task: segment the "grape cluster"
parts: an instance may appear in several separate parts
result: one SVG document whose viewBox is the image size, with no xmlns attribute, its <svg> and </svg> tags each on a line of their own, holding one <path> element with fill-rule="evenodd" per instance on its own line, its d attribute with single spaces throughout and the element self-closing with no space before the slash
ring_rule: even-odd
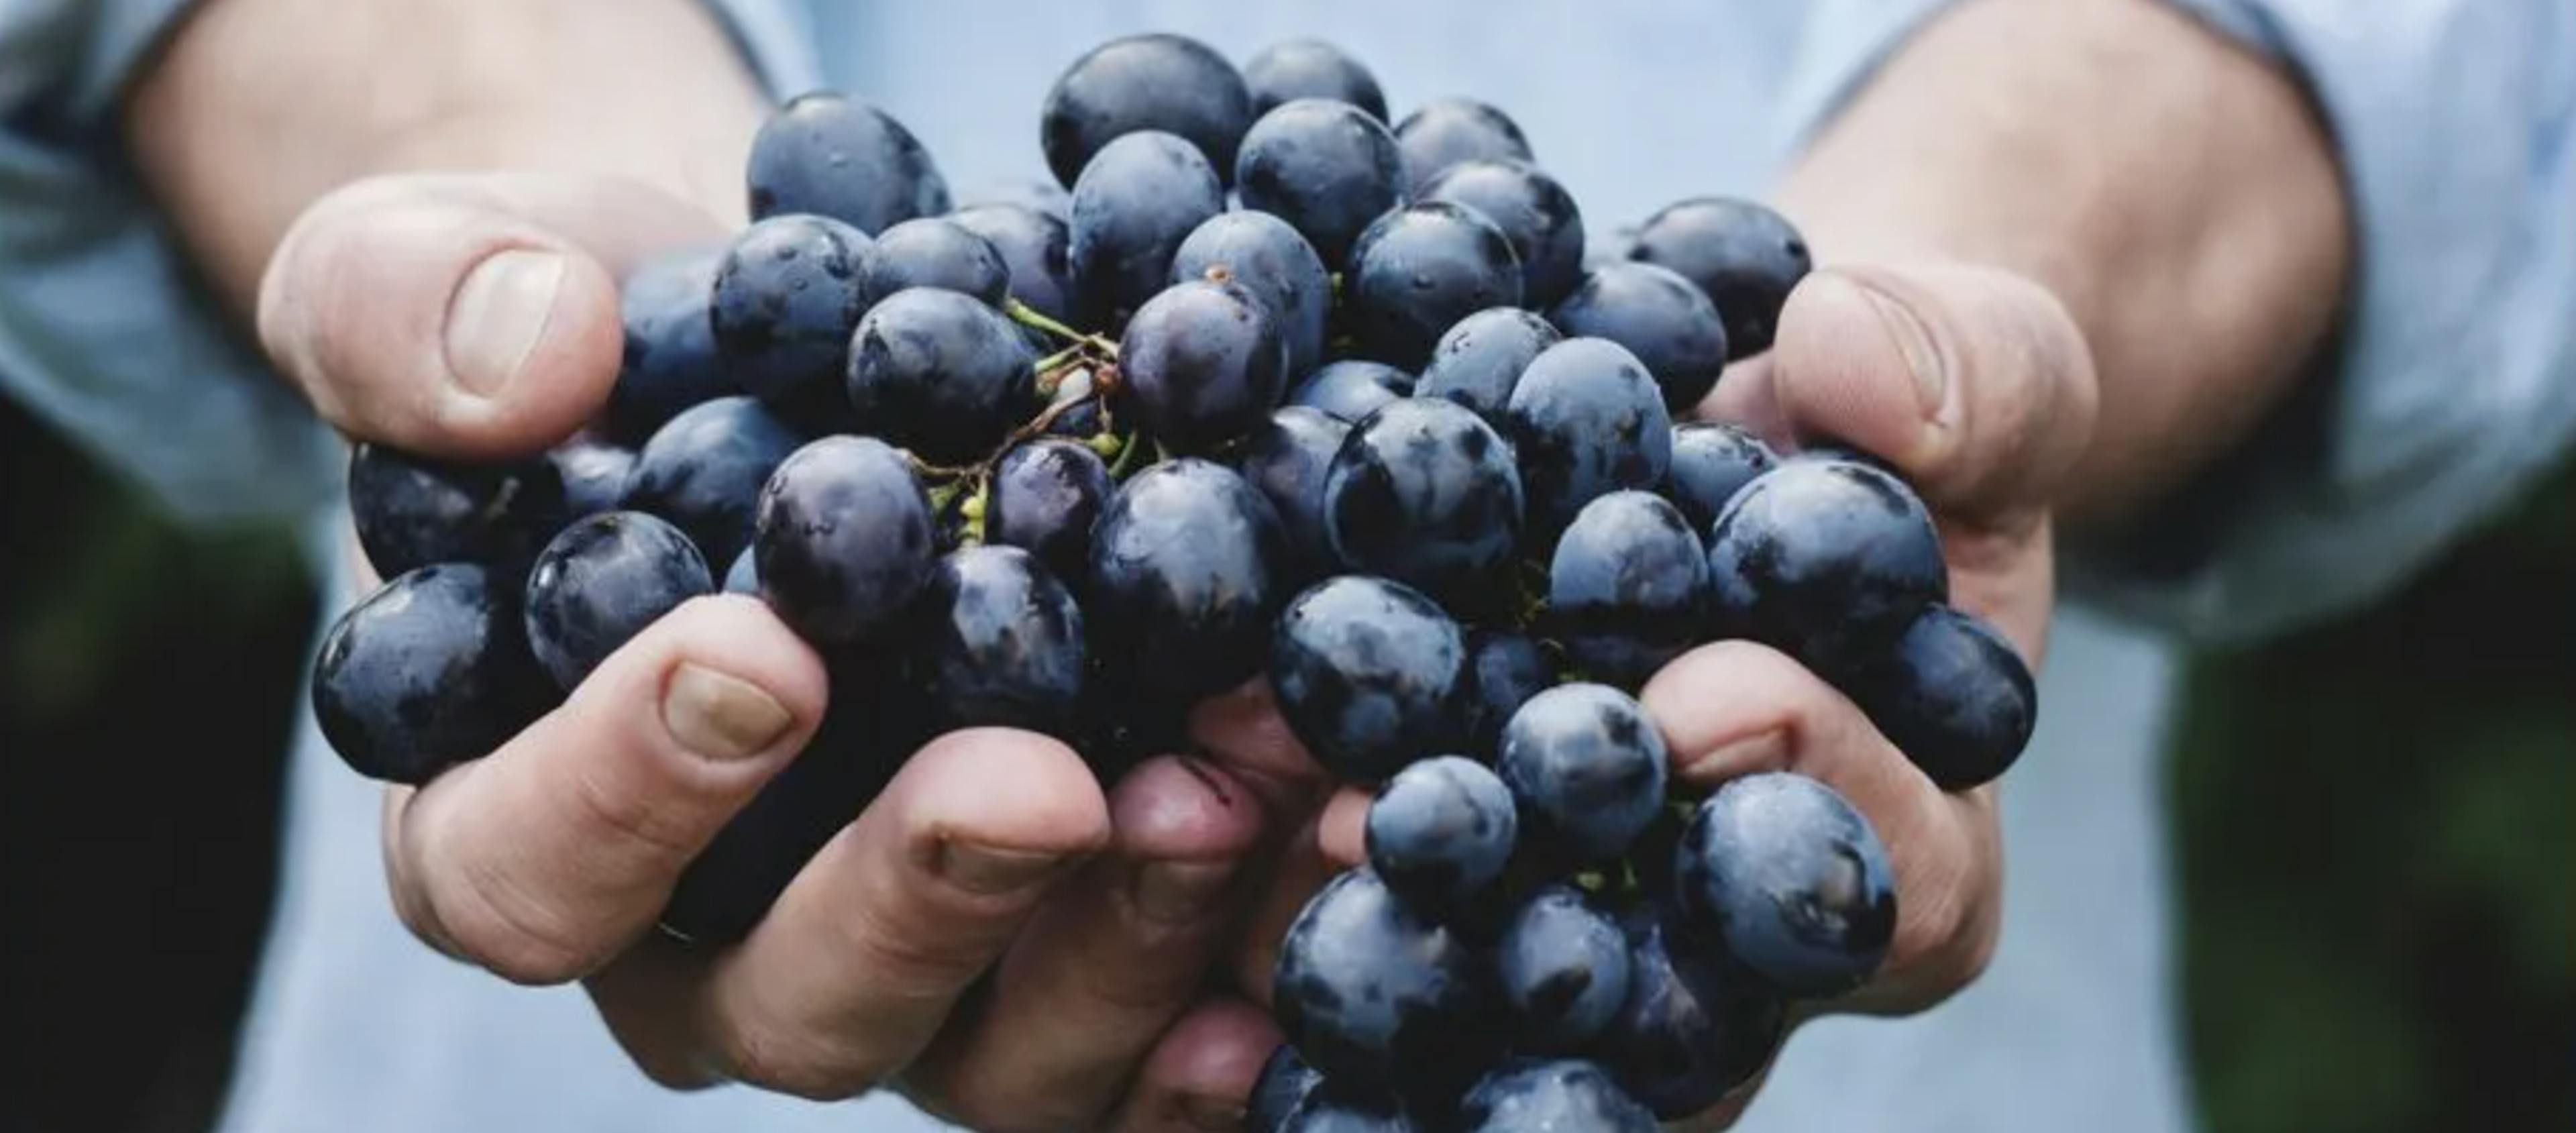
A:
<svg viewBox="0 0 2576 1133">
<path fill-rule="evenodd" d="M 1897 911 L 1886 855 L 1865 819 L 1829 787 L 1794 774 L 1753 774 L 1692 798 L 1634 693 L 1658 669 L 1701 642 L 1738 637 L 1774 646 L 1838 684 L 1942 788 L 1983 784 L 2019 756 L 2036 709 L 2028 670 L 1998 633 L 1952 606 L 1935 526 L 1907 484 L 1864 456 L 1830 448 L 1783 454 L 1734 426 L 1683 420 L 1733 359 L 1762 351 L 1809 253 L 1782 217 L 1742 200 L 1690 199 L 1651 217 L 1623 257 L 1586 266 L 1583 215 L 1503 111 L 1461 98 L 1428 103 L 1392 127 L 1375 77 L 1326 43 L 1280 44 L 1240 69 L 1197 41 L 1157 34 L 1113 41 L 1074 61 L 1045 100 L 1043 156 L 1068 191 L 956 207 L 930 153 L 883 110 L 828 92 L 792 100 L 758 134 L 747 170 L 754 222 L 723 247 L 675 254 L 626 281 L 624 369 L 597 424 L 550 454 L 473 468 L 361 444 L 348 480 L 361 545 L 386 582 L 332 628 L 312 688 L 325 737 L 359 773 L 414 784 L 487 751 L 553 705 L 617 646 L 697 594 L 755 593 L 827 658 L 833 701 L 819 736 L 689 868 L 662 920 L 681 939 L 716 944 L 745 934 L 806 859 L 868 803 L 910 750 L 945 729 L 1002 724 L 1064 737 L 1107 779 L 1140 755 L 1177 749 L 1192 702 L 1267 672 L 1284 722 L 1334 776 L 1380 786 L 1365 820 L 1367 862 L 1315 893 L 1280 948 L 1273 1002 L 1289 1042 L 1263 1072 L 1252 1121 L 1258 1129 L 1644 1129 L 1713 1104 L 1768 1060 L 1794 999 L 1838 996 L 1868 979 L 1889 947 Z"/>
</svg>

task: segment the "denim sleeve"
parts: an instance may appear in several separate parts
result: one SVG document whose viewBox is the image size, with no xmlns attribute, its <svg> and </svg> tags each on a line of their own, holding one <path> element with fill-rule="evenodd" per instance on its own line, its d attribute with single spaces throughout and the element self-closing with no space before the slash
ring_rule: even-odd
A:
<svg viewBox="0 0 2576 1133">
<path fill-rule="evenodd" d="M 2359 234 L 2357 277 L 2328 378 L 2303 394 L 2265 434 L 2137 538 L 2071 555 L 2069 584 L 2089 598 L 2206 640 L 2233 640 L 2273 633 L 2353 607 L 2395 587 L 2548 473 L 2576 437 L 2576 60 L 2576 9 L 2560 0 L 2386 0 L 2363 8 L 2343 0 L 2172 0 L 2221 33 L 2287 67 L 2308 89 L 2337 144 Z M 1823 0 L 1786 107 L 1791 138 L 1810 133 L 1944 0 Z"/>
</svg>

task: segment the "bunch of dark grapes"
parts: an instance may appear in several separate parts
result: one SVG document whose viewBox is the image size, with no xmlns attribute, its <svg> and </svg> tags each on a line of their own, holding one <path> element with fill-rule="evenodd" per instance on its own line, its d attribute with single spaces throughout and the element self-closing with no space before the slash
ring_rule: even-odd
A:
<svg viewBox="0 0 2576 1133">
<path fill-rule="evenodd" d="M 1134 757 L 1179 745 L 1189 704 L 1266 672 L 1294 734 L 1338 778 L 1381 785 L 1366 818 L 1367 862 L 1316 893 L 1281 946 L 1273 1003 L 1289 1041 L 1263 1073 L 1252 1120 L 1259 1130 L 1641 1130 L 1714 1104 L 1768 1061 L 1795 999 L 1838 996 L 1868 980 L 1889 947 L 1897 912 L 1886 856 L 1868 822 L 1831 788 L 1794 774 L 1751 774 L 1697 798 L 1669 777 L 1664 740 L 1633 694 L 1659 667 L 1704 641 L 1742 637 L 1781 649 L 1837 683 L 1942 788 L 1973 788 L 2019 756 L 2036 708 L 2028 670 L 1997 632 L 1953 608 L 1934 524 L 1907 484 L 1863 456 L 1832 450 L 1783 455 L 1732 425 L 1683 421 L 1731 360 L 1763 351 L 1809 252 L 1781 216 L 1743 200 L 1689 199 L 1647 220 L 1624 258 L 1586 267 L 1583 215 L 1501 110 L 1458 98 L 1427 103 L 1390 128 L 1376 79 L 1329 44 L 1283 43 L 1239 69 L 1199 42 L 1156 34 L 1113 41 L 1076 60 L 1046 99 L 1040 140 L 1065 194 L 953 206 L 932 156 L 884 111 L 828 92 L 790 101 L 756 138 L 749 167 L 753 223 L 723 248 L 679 254 L 627 280 L 625 369 L 597 426 L 556 451 L 511 465 L 468 468 L 360 445 L 349 478 L 360 541 L 386 584 L 343 616 L 320 653 L 313 692 L 325 736 L 360 773 L 414 784 L 486 752 L 550 707 L 610 652 L 685 600 L 720 589 L 758 595 L 829 659 L 834 700 L 820 736 L 691 867 L 663 920 L 683 940 L 720 944 L 746 933 L 809 855 L 867 804 L 909 750 L 945 729 L 1004 724 L 1066 738 L 1110 778 Z"/>
</svg>

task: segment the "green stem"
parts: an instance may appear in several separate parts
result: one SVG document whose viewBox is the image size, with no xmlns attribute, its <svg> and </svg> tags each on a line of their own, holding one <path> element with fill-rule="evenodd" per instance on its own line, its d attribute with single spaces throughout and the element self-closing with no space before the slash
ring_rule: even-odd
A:
<svg viewBox="0 0 2576 1133">
<path fill-rule="evenodd" d="M 1137 455 L 1147 447 L 1140 436 L 1130 435 L 1122 439 L 1122 448 L 1110 469 L 1113 480 L 1123 480 L 1135 466 Z"/>
<path fill-rule="evenodd" d="M 1017 322 L 1086 348 L 1097 351 L 1111 359 L 1117 358 L 1117 345 L 1100 335 L 1087 334 L 1030 307 L 1016 298 L 1005 298 L 1003 312 Z"/>
</svg>

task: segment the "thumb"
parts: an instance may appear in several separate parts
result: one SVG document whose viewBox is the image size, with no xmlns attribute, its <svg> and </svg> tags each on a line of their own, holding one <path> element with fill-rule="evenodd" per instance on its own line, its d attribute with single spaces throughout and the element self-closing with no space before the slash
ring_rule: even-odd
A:
<svg viewBox="0 0 2576 1133">
<path fill-rule="evenodd" d="M 572 433 L 600 406 L 618 371 L 623 347 L 616 280 L 653 249 L 717 236 L 716 222 L 701 211 L 637 183 L 593 176 L 433 174 L 375 178 L 339 189 L 308 208 L 280 243 L 262 279 L 257 318 L 262 347 L 322 416 L 349 435 L 421 453 L 463 459 L 488 459 L 541 449 Z"/>
</svg>

